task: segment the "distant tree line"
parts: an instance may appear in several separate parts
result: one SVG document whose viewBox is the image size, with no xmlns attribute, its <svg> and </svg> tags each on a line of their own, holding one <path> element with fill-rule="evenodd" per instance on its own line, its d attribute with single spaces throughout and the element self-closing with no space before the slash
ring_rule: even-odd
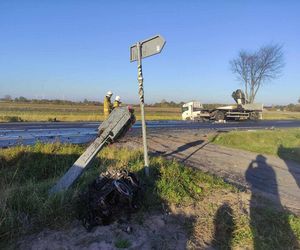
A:
<svg viewBox="0 0 300 250">
<path fill-rule="evenodd" d="M 276 111 L 278 110 L 283 111 L 300 112 L 300 104 L 296 104 L 290 103 L 292 104 L 284 105 L 273 105 L 269 107 L 266 107 L 264 108 L 270 111 Z"/>
<path fill-rule="evenodd" d="M 6 95 L 2 98 L 0 98 L 0 101 L 8 102 L 23 103 L 49 104 L 68 105 L 75 105 L 82 104 L 89 105 L 102 106 L 103 104 L 102 102 L 94 101 L 90 101 L 87 99 L 82 100 L 84 101 L 75 101 L 55 99 L 32 99 L 26 98 L 22 96 L 14 98 L 13 99 L 10 95 Z M 300 112 L 300 98 L 297 100 L 299 104 L 293 104 L 293 103 L 286 105 L 273 105 L 268 107 L 264 107 L 268 110 L 272 110 L 274 111 L 278 110 L 295 111 Z M 167 107 L 181 108 L 182 106 L 185 102 L 179 102 L 177 103 L 173 101 L 167 101 L 163 99 L 161 102 L 157 102 L 153 104 L 146 104 L 145 106 L 150 107 L 154 107 L 169 108 Z M 213 103 L 211 104 L 203 104 L 203 108 L 206 109 L 214 109 L 218 107 L 228 105 L 228 104 Z M 139 107 L 139 104 L 134 104 L 131 106 L 135 107 Z"/>
<path fill-rule="evenodd" d="M 181 107 L 184 103 L 185 102 L 181 102 L 177 103 L 173 101 L 171 101 L 169 102 L 164 99 L 160 102 L 158 102 L 151 105 L 147 105 L 149 106 L 158 107 Z"/>
<path fill-rule="evenodd" d="M 85 101 L 72 101 L 68 100 L 52 99 L 34 99 L 26 98 L 22 96 L 14 98 L 13 99 L 10 95 L 6 95 L 2 98 L 0 98 L 0 101 L 22 103 L 27 103 L 46 104 L 58 104 L 65 105 L 65 104 L 72 105 L 79 104 L 96 105 L 100 105 L 100 107 L 103 103 L 102 102 L 94 101 L 90 101 L 86 99 L 83 100 Z"/>
<path fill-rule="evenodd" d="M 286 106 L 286 110 L 289 111 L 295 111 L 300 112 L 300 105 L 298 104 L 299 105 L 295 104 L 290 104 Z"/>
<path fill-rule="evenodd" d="M 90 101 L 87 99 L 82 100 L 84 101 L 72 101 L 68 100 L 52 99 L 34 99 L 26 98 L 22 96 L 14 98 L 13 99 L 10 95 L 6 95 L 2 98 L 0 98 L 0 101 L 11 102 L 29 103 L 46 104 L 77 104 L 98 105 L 103 105 L 103 103 L 98 101 Z M 159 102 L 152 104 L 146 104 L 146 106 L 157 107 L 181 107 L 184 103 L 185 102 L 181 102 L 177 103 L 172 101 L 169 102 L 163 99 L 161 102 Z M 131 106 L 139 106 L 139 104 L 134 104 Z"/>
</svg>

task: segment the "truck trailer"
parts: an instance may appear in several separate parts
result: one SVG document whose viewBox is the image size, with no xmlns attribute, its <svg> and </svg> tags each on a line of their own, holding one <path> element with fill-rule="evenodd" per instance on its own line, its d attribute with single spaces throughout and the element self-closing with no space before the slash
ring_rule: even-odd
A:
<svg viewBox="0 0 300 250">
<path fill-rule="evenodd" d="M 257 103 L 248 103 L 242 90 L 238 89 L 232 93 L 232 96 L 236 103 L 237 104 L 227 106 L 223 106 L 212 109 L 205 109 L 202 104 L 198 101 L 193 101 L 186 103 L 182 106 L 182 119 L 184 120 L 203 121 L 207 120 L 208 121 L 213 121 L 236 120 L 257 120 L 262 119 L 263 104 Z"/>
</svg>

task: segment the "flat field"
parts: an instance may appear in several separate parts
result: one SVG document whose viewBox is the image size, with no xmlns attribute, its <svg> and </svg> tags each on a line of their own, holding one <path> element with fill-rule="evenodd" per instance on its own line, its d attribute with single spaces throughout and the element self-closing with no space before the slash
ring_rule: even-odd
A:
<svg viewBox="0 0 300 250">
<path fill-rule="evenodd" d="M 0 122 L 15 121 L 52 121 L 55 119 L 58 121 L 98 121 L 103 120 L 103 106 L 90 105 L 82 104 L 47 104 L 25 103 L 4 102 L 0 102 Z M 145 107 L 146 117 L 147 120 L 177 120 L 181 119 L 180 108 L 171 108 L 149 107 Z M 140 118 L 140 110 L 139 106 L 135 106 L 134 108 L 138 121 Z"/>
<path fill-rule="evenodd" d="M 264 111 L 263 114 L 263 119 L 268 120 L 291 120 L 300 119 L 300 112 L 282 111 Z"/>
<path fill-rule="evenodd" d="M 103 120 L 103 108 L 104 107 L 90 104 L 42 104 L 23 102 L 25 103 L 7 102 L 0 102 L 0 122 L 35 121 L 51 121 L 55 120 L 60 121 L 99 121 Z M 146 107 L 145 110 L 147 120 L 181 120 L 181 108 L 177 107 Z M 263 119 L 270 120 L 293 119 L 300 119 L 300 112 L 276 111 L 264 111 L 263 115 Z M 138 105 L 134 106 L 135 112 L 138 120 L 140 120 L 140 109 Z"/>
</svg>

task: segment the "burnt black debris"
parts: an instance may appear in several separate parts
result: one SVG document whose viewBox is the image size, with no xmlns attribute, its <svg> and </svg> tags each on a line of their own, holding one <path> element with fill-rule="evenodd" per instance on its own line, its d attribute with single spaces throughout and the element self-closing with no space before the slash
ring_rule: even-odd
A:
<svg viewBox="0 0 300 250">
<path fill-rule="evenodd" d="M 109 224 L 122 216 L 130 217 L 130 214 L 138 209 L 139 196 L 141 191 L 139 181 L 134 173 L 132 173 L 125 170 L 106 172 L 101 174 L 89 185 L 86 191 L 80 194 L 79 199 L 79 218 L 82 222 L 84 227 L 89 231 L 95 226 Z"/>
</svg>

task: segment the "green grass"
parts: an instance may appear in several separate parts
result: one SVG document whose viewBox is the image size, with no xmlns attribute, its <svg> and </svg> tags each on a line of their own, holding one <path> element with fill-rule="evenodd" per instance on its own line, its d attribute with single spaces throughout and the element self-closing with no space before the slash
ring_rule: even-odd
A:
<svg viewBox="0 0 300 250">
<path fill-rule="evenodd" d="M 129 150 L 110 146 L 105 148 L 96 158 L 91 167 L 68 192 L 48 197 L 48 190 L 55 182 L 72 164 L 84 150 L 84 146 L 61 144 L 38 144 L 31 146 L 21 146 L 0 150 L 0 248 L 16 241 L 18 237 L 40 231 L 44 228 L 60 229 L 69 227 L 70 223 L 76 218 L 77 200 L 78 195 L 96 175 L 108 168 L 117 169 L 125 168 L 136 173 L 141 181 L 144 192 L 143 199 L 143 205 L 139 217 L 142 224 L 143 213 L 155 210 L 161 210 L 162 202 L 167 206 L 176 205 L 182 207 L 201 207 L 206 215 L 199 215 L 199 220 L 206 219 L 205 227 L 210 227 L 217 211 L 219 206 L 219 201 L 212 198 L 218 193 L 229 193 L 233 196 L 238 197 L 240 191 L 231 185 L 226 183 L 222 179 L 200 171 L 189 168 L 175 161 L 171 161 L 160 157 L 151 157 L 150 162 L 150 177 L 145 177 L 143 165 L 143 153 L 139 150 Z M 300 219 L 286 212 L 277 212 L 270 217 L 269 212 L 260 211 L 261 222 L 268 222 L 261 228 L 263 235 L 260 240 L 264 244 L 276 247 L 280 246 L 288 240 L 290 236 L 289 232 L 286 228 L 286 221 L 300 241 Z M 253 240 L 258 241 L 251 229 L 251 224 L 248 215 L 239 208 L 234 208 L 232 213 L 234 225 L 230 227 L 233 231 L 232 246 L 250 245 Z M 130 242 L 123 239 L 116 239 L 116 248 L 129 247 Z M 190 234 L 197 234 L 197 222 L 189 223 Z M 222 223 L 226 225 L 227 221 L 221 216 L 218 223 Z M 273 230 L 277 231 L 269 236 L 268 232 Z M 281 239 L 276 241 L 276 237 Z"/>
<path fill-rule="evenodd" d="M 295 242 L 297 237 L 299 240 L 299 224 L 300 220 L 293 215 L 284 213 L 281 213 L 265 207 L 263 208 L 259 207 L 252 210 L 252 216 L 257 218 L 250 223 L 253 229 L 254 249 L 259 249 L 263 250 L 268 249 L 293 249 L 290 247 L 291 242 Z M 269 224 L 271 226 L 265 226 Z"/>
<path fill-rule="evenodd" d="M 268 130 L 246 131 L 233 131 L 226 133 L 219 134 L 217 137 L 211 138 L 213 143 L 234 148 L 246 150 L 253 152 L 267 154 L 276 155 L 284 159 L 288 159 L 300 162 L 300 128 L 296 128 L 294 129 L 284 129 Z"/>
<path fill-rule="evenodd" d="M 118 248 L 122 249 L 127 248 L 129 248 L 131 245 L 130 241 L 126 239 L 117 239 L 115 243 L 115 247 Z"/>
</svg>

